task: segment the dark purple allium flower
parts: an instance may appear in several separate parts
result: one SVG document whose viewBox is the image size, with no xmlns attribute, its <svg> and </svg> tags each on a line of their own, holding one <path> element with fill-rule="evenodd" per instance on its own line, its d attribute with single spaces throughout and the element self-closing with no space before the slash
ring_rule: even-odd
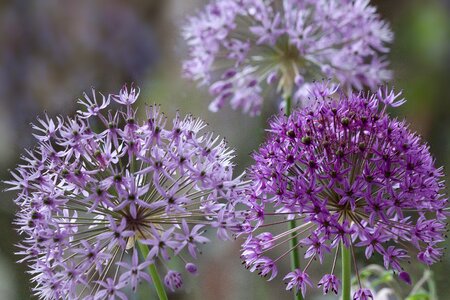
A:
<svg viewBox="0 0 450 300">
<path fill-rule="evenodd" d="M 132 106 L 139 94 L 138 90 L 124 87 L 119 94 L 106 97 L 95 93 L 78 102 L 85 106 L 74 118 L 41 119 L 33 126 L 38 143 L 34 151 L 27 151 L 22 163 L 12 172 L 13 180 L 5 182 L 19 192 L 15 201 L 20 208 L 16 221 L 20 233 L 25 236 L 19 253 L 30 266 L 36 295 L 43 299 L 104 299 L 113 295 L 125 300 L 124 288 L 135 290 L 141 281 L 150 281 L 147 268 L 150 264 L 175 258 L 185 264 L 188 273 L 196 274 L 197 268 L 190 260 L 196 258 L 199 246 L 209 241 L 204 235 L 207 225 L 218 228 L 218 236 L 227 238 L 226 229 L 238 225 L 233 217 L 233 208 L 228 200 L 239 190 L 240 180 L 232 178 L 233 165 L 231 161 L 233 154 L 224 141 L 210 133 L 202 133 L 206 125 L 200 120 L 189 116 L 182 118 L 178 115 L 169 123 L 157 106 L 146 107 L 145 121 L 139 121 Z M 171 290 L 182 286 L 182 274 L 171 270 L 167 274 L 164 281 Z M 137 254 L 137 244 L 147 245 L 149 250 L 147 257 Z M 118 102 L 119 110 L 110 107 L 110 100 Z"/>
<path fill-rule="evenodd" d="M 191 17 L 183 32 L 189 48 L 190 56 L 184 63 L 184 75 L 205 85 L 210 86 L 209 90 L 214 99 L 210 105 L 211 111 L 217 111 L 228 101 L 234 109 L 241 109 L 252 116 L 260 112 L 264 90 L 276 90 L 286 98 L 295 93 L 295 100 L 305 100 L 305 95 L 314 80 L 319 80 L 325 77 L 341 83 L 345 88 L 354 87 L 360 89 L 365 85 L 373 88 L 392 77 L 387 68 L 387 63 L 379 54 L 389 52 L 387 45 L 394 37 L 385 21 L 381 20 L 374 7 L 370 5 L 368 0 L 288 0 L 276 1 L 254 0 L 212 0 L 196 17 Z"/>
<path fill-rule="evenodd" d="M 248 268 L 272 279 L 276 276 L 278 262 L 289 255 L 293 248 L 287 246 L 294 237 L 298 241 L 296 246 L 303 249 L 305 262 L 300 269 L 296 269 L 285 277 L 288 289 L 295 288 L 303 293 L 310 282 L 307 271 L 317 262 L 321 263 L 325 254 L 334 257 L 331 270 L 324 275 L 318 284 L 326 294 L 331 291 L 337 294 L 341 284 L 335 273 L 336 257 L 343 247 L 350 250 L 354 258 L 354 248 L 362 247 L 368 260 L 375 253 L 383 257 L 385 267 L 400 275 L 402 280 L 410 282 L 409 275 L 402 269 L 402 263 L 415 255 L 420 262 L 428 265 L 437 261 L 443 253 L 438 243 L 443 241 L 446 228 L 446 214 L 447 200 L 443 192 L 444 186 L 442 168 L 436 168 L 428 147 L 417 134 L 411 132 L 405 122 L 390 118 L 386 112 L 388 106 L 394 107 L 404 103 L 395 92 L 380 89 L 376 94 L 329 95 L 332 91 L 323 93 L 326 97 L 317 96 L 316 103 L 303 109 L 295 111 L 290 117 L 278 116 L 271 120 L 268 139 L 254 155 L 255 163 L 248 171 L 251 183 L 246 189 L 246 197 L 243 201 L 250 208 L 243 214 L 245 221 L 241 233 L 248 237 L 242 247 L 242 258 Z M 370 299 L 372 294 L 361 286 L 354 299 Z M 276 232 L 286 227 L 280 225 L 295 219 L 299 225 L 291 230 Z M 326 85 L 322 85 L 316 91 L 326 90 Z"/>
</svg>

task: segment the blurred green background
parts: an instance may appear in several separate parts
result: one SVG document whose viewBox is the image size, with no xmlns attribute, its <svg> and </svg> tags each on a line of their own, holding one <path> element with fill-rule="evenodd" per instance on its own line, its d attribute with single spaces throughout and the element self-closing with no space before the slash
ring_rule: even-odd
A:
<svg viewBox="0 0 450 300">
<path fill-rule="evenodd" d="M 20 0 L 6 1 L 2 0 L 0 7 L 0 179 L 8 178 L 8 168 L 14 168 L 24 147 L 30 147 L 33 143 L 29 123 L 35 121 L 36 116 L 46 111 L 51 115 L 72 114 L 77 110 L 76 99 L 92 86 L 105 93 L 116 93 L 125 82 L 133 82 L 142 88 L 141 102 L 160 103 L 164 111 L 171 117 L 178 109 L 183 114 L 192 113 L 206 120 L 215 132 L 227 138 L 231 147 L 237 149 L 237 172 L 244 170 L 251 162 L 248 156 L 263 140 L 267 120 L 276 110 L 276 102 L 266 101 L 262 116 L 251 118 L 226 108 L 216 115 L 208 111 L 209 98 L 207 92 L 180 78 L 180 63 L 187 50 L 180 37 L 180 27 L 188 15 L 198 10 L 205 1 L 195 0 L 151 1 L 90 0 L 68 1 L 46 0 L 34 1 Z M 391 84 L 398 90 L 402 90 L 408 102 L 392 113 L 409 121 L 413 130 L 419 132 L 430 144 L 438 165 L 450 166 L 450 25 L 450 2 L 435 0 L 373 0 L 380 12 L 391 24 L 396 37 L 390 54 L 391 66 L 395 73 L 395 81 Z M 200 276 L 187 279 L 184 290 L 170 296 L 171 299 L 212 299 L 216 300 L 247 299 L 291 299 L 291 294 L 285 291 L 281 278 L 268 282 L 242 268 L 239 257 L 239 243 L 216 241 L 206 246 L 199 261 Z M 14 250 L 19 238 L 11 224 L 17 208 L 12 204 L 13 193 L 3 193 L 0 209 L 0 300 L 31 299 L 30 278 L 25 274 L 26 266 L 15 263 Z M 450 299 L 450 257 L 447 253 L 441 263 L 432 267 L 439 299 Z M 408 267 L 415 282 L 421 277 L 425 269 L 414 264 Z M 307 299 L 334 299 L 321 296 L 318 290 L 310 289 Z M 143 289 L 136 299 L 151 299 L 151 290 Z M 317 267 L 313 279 L 317 283 L 321 270 Z M 400 289 L 408 290 L 409 286 L 401 284 Z"/>
</svg>

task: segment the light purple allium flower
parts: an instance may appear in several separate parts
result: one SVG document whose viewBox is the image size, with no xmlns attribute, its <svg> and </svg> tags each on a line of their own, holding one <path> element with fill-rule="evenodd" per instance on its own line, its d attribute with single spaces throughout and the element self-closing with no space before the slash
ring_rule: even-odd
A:
<svg viewBox="0 0 450 300">
<path fill-rule="evenodd" d="M 374 7 L 370 5 L 368 0 L 283 0 L 279 1 L 253 0 L 212 0 L 196 17 L 191 17 L 184 30 L 184 37 L 189 47 L 190 57 L 184 62 L 183 69 L 185 77 L 198 81 L 203 85 L 208 85 L 210 93 L 214 98 L 209 108 L 213 111 L 218 111 L 226 102 L 230 102 L 233 109 L 240 109 L 251 115 L 259 114 L 262 106 L 264 90 L 271 91 L 275 90 L 284 97 L 295 96 L 294 100 L 307 100 L 306 95 L 313 81 L 328 78 L 341 83 L 342 88 L 354 87 L 360 90 L 364 85 L 373 88 L 391 78 L 391 72 L 387 70 L 387 63 L 379 54 L 389 52 L 387 44 L 393 40 L 393 35 L 385 21 L 381 20 Z"/>
<path fill-rule="evenodd" d="M 254 155 L 255 162 L 248 172 L 252 183 L 246 188 L 246 199 L 241 199 L 249 208 L 243 215 L 245 219 L 241 234 L 248 237 L 242 247 L 242 258 L 246 267 L 272 279 L 277 275 L 277 264 L 283 259 L 288 257 L 293 248 L 287 246 L 294 237 L 298 240 L 296 247 L 303 248 L 305 263 L 285 277 L 288 289 L 295 288 L 303 293 L 310 281 L 307 275 L 312 265 L 321 262 L 326 254 L 334 257 L 331 270 L 324 275 L 318 284 L 326 294 L 331 291 L 337 294 L 342 283 L 335 275 L 336 259 L 342 245 L 351 250 L 354 259 L 355 247 L 364 249 L 367 260 L 375 253 L 383 257 L 385 267 L 400 275 L 400 279 L 410 283 L 409 275 L 402 268 L 403 262 L 416 255 L 420 262 L 428 265 L 434 263 L 441 257 L 443 249 L 438 244 L 444 240 L 446 228 L 446 215 L 447 199 L 443 192 L 444 186 L 442 168 L 436 168 L 428 147 L 417 134 L 411 132 L 405 122 L 390 118 L 386 111 L 389 106 L 396 107 L 404 102 L 400 95 L 388 90 L 380 90 L 375 94 L 353 94 L 346 97 L 344 93 L 323 97 L 318 96 L 314 105 L 295 111 L 290 117 L 278 116 L 271 120 L 268 139 Z M 372 294 L 360 286 L 353 299 L 370 299 Z M 302 223 L 291 230 L 279 232 L 291 219 Z M 326 83 L 315 90 L 326 91 Z M 322 94 L 330 95 L 333 90 Z"/>
<path fill-rule="evenodd" d="M 8 190 L 18 190 L 18 195 L 15 201 L 20 208 L 16 221 L 20 233 L 25 235 L 19 254 L 25 257 L 21 260 L 29 263 L 37 297 L 44 299 L 105 299 L 105 297 L 125 299 L 125 289 L 135 290 L 141 281 L 150 281 L 147 268 L 150 264 L 175 258 L 185 265 L 187 272 L 195 274 L 198 268 L 189 260 L 196 258 L 200 246 L 209 241 L 204 235 L 207 224 L 217 228 L 220 238 L 227 238 L 227 229 L 238 225 L 233 217 L 233 208 L 228 199 L 240 190 L 240 178 L 232 179 L 233 165 L 231 161 L 233 154 L 224 141 L 210 133 L 204 133 L 205 123 L 190 116 L 182 118 L 178 115 L 169 123 L 157 106 L 146 107 L 144 121 L 139 122 L 132 106 L 139 94 L 139 90 L 124 87 L 118 95 L 100 96 L 95 92 L 79 102 L 86 107 L 73 118 L 51 120 L 48 116 L 33 126 L 38 143 L 34 151 L 28 151 L 21 164 L 12 172 L 13 180 L 5 182 L 13 187 Z M 171 290 L 182 286 L 182 274 L 169 270 L 164 281 Z M 148 256 L 137 255 L 137 242 L 149 247 Z M 109 104 L 112 99 L 116 104 L 117 110 Z"/>
</svg>

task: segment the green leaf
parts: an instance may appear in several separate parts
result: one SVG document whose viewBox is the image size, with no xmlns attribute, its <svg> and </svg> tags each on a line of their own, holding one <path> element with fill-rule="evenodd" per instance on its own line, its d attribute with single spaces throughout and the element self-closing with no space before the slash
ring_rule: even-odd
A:
<svg viewBox="0 0 450 300">
<path fill-rule="evenodd" d="M 423 293 L 419 293 L 412 295 L 409 296 L 405 299 L 408 300 L 430 300 L 429 294 L 421 292 Z"/>
<path fill-rule="evenodd" d="M 393 277 L 392 273 L 388 272 L 385 272 L 383 275 L 372 283 L 372 286 L 375 287 L 382 284 L 388 283 L 393 281 Z"/>
</svg>

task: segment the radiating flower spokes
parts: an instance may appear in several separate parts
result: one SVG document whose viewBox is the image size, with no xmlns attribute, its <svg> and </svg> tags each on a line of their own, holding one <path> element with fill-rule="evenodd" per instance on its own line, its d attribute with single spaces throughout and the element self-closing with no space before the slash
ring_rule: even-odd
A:
<svg viewBox="0 0 450 300">
<path fill-rule="evenodd" d="M 170 290 L 182 286 L 182 274 L 170 269 L 162 262 L 174 257 L 185 264 L 187 273 L 196 274 L 197 268 L 188 257 L 195 259 L 201 246 L 209 240 L 204 236 L 206 225 L 217 228 L 219 237 L 227 239 L 229 230 L 240 228 L 235 218 L 234 205 L 227 200 L 236 197 L 243 185 L 239 177 L 233 179 L 233 153 L 220 138 L 204 132 L 205 123 L 191 116 L 182 118 L 178 113 L 173 122 L 168 122 L 157 106 L 146 107 L 146 119 L 143 123 L 137 119 L 136 111 L 131 105 L 136 102 L 140 90 L 125 86 L 117 95 L 105 96 L 99 101 L 95 93 L 80 101 L 84 107 L 74 118 L 58 118 L 56 122 L 49 117 L 33 126 L 37 134 L 38 146 L 23 157 L 23 162 L 12 174 L 13 179 L 4 182 L 19 193 L 15 201 L 20 207 L 15 223 L 20 233 L 26 236 L 18 252 L 30 266 L 35 286 L 34 293 L 42 299 L 69 298 L 85 299 L 124 298 L 126 286 L 135 291 L 140 281 L 150 281 L 146 268 L 157 263 L 168 272 L 164 281 Z M 109 106 L 110 98 L 120 105 L 117 111 L 104 112 Z M 148 255 L 138 255 L 137 246 L 149 247 Z"/>
</svg>

